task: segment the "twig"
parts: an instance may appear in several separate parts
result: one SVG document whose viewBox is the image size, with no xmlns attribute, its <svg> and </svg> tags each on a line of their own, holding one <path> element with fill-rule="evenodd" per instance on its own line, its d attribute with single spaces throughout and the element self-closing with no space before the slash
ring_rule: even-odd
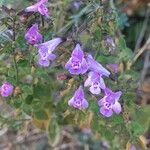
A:
<svg viewBox="0 0 150 150">
<path fill-rule="evenodd" d="M 134 49 L 135 52 L 139 49 L 144 36 L 146 31 L 146 27 L 147 28 L 150 15 L 150 8 L 148 8 L 145 15 L 145 20 L 144 20 L 142 28 L 139 36 L 135 46 L 135 51 Z"/>
<path fill-rule="evenodd" d="M 140 80 L 141 84 L 144 80 L 147 73 L 148 69 L 150 66 L 150 50 L 148 50 L 145 57 L 144 65 L 141 75 L 141 82 Z"/>
<path fill-rule="evenodd" d="M 150 43 L 150 36 L 147 41 L 144 45 L 138 52 L 133 59 L 133 64 L 145 50 L 147 50 L 148 47 Z"/>
<path fill-rule="evenodd" d="M 14 55 L 13 53 L 14 65 L 14 66 L 16 73 L 16 83 L 18 84 L 19 81 L 18 76 L 19 72 L 16 59 L 15 53 L 15 49 L 14 45 L 16 38 L 15 26 L 15 22 L 16 20 L 14 17 L 13 22 L 13 45 L 12 46 Z"/>
<path fill-rule="evenodd" d="M 148 39 L 141 49 L 139 49 L 137 53 L 134 57 L 130 63 L 129 62 L 127 68 L 130 70 L 131 67 L 137 60 L 144 51 L 147 50 L 150 45 L 150 36 Z"/>
<path fill-rule="evenodd" d="M 17 63 L 15 53 L 13 57 L 14 61 L 14 67 L 16 71 L 16 83 L 18 84 L 19 81 L 18 76 L 19 73 Z"/>
</svg>

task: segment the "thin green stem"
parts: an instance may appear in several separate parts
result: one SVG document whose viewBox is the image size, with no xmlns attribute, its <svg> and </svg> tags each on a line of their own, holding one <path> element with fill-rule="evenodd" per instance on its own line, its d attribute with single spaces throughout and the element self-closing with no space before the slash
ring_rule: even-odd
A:
<svg viewBox="0 0 150 150">
<path fill-rule="evenodd" d="M 18 85 L 19 79 L 19 72 L 17 63 L 15 53 L 13 57 L 14 61 L 14 66 L 16 73 L 16 82 Z"/>
</svg>

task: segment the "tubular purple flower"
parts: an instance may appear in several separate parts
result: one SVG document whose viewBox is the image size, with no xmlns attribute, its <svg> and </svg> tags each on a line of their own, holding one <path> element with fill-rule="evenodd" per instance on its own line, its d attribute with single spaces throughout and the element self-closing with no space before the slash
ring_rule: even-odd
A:
<svg viewBox="0 0 150 150">
<path fill-rule="evenodd" d="M 8 82 L 4 82 L 2 86 L 0 88 L 0 93 L 2 97 L 6 97 L 10 96 L 13 92 L 14 87 L 9 83 Z"/>
<path fill-rule="evenodd" d="M 98 105 L 102 108 L 100 108 L 100 113 L 106 117 L 108 117 L 112 116 L 113 112 L 117 113 L 118 115 L 121 111 L 121 106 L 119 102 L 118 102 L 120 97 L 122 94 L 122 92 L 121 91 L 115 92 L 113 92 L 109 89 L 107 88 L 103 91 L 105 91 L 105 96 L 101 99 L 98 101 Z"/>
<path fill-rule="evenodd" d="M 108 65 L 108 69 L 109 67 L 111 71 L 115 73 L 118 73 L 119 71 L 119 64 L 108 64 L 107 67 Z"/>
<path fill-rule="evenodd" d="M 28 12 L 38 12 L 42 15 L 48 17 L 48 10 L 45 4 L 46 2 L 47 4 L 48 0 L 40 0 L 40 1 L 33 5 L 26 8 L 25 11 Z"/>
<path fill-rule="evenodd" d="M 32 25 L 32 26 L 27 32 L 25 35 L 25 39 L 29 42 L 27 43 L 33 44 L 31 45 L 37 44 L 42 41 L 42 36 L 39 32 L 38 28 L 38 24 L 36 24 Z"/>
<path fill-rule="evenodd" d="M 79 109 L 79 110 L 88 108 L 88 104 L 89 106 L 88 102 L 84 97 L 84 92 L 82 86 L 80 86 L 75 92 L 74 96 L 68 101 L 68 105 L 75 108 Z"/>
<path fill-rule="evenodd" d="M 105 83 L 102 77 L 102 75 L 96 72 L 91 72 L 93 71 L 89 72 L 88 77 L 84 84 L 85 87 L 88 87 L 89 85 L 90 89 L 89 89 L 92 94 L 100 94 L 101 93 L 101 89 L 105 89 L 106 88 Z"/>
<path fill-rule="evenodd" d="M 131 150 L 136 150 L 136 148 L 133 144 L 130 149 Z"/>
<path fill-rule="evenodd" d="M 92 56 L 92 55 L 89 54 L 87 57 L 87 60 L 89 67 L 90 70 L 96 72 L 100 73 L 102 75 L 109 77 L 110 73 L 107 69 L 106 69 L 99 63 L 95 60 L 94 59 Z"/>
<path fill-rule="evenodd" d="M 71 55 L 71 57 L 67 63 L 65 64 L 65 68 L 68 69 L 71 74 L 83 74 L 87 72 L 88 68 L 88 64 L 85 58 L 84 59 L 84 54 L 79 44 L 77 44 L 74 49 Z"/>
<path fill-rule="evenodd" d="M 56 38 L 54 39 L 41 44 L 35 45 L 39 50 L 38 49 L 39 55 L 39 61 L 38 61 L 40 65 L 44 67 L 48 67 L 50 63 L 50 61 L 53 61 L 56 57 L 56 55 L 51 53 L 56 49 L 56 48 L 62 41 L 62 39 L 60 38 Z"/>
</svg>

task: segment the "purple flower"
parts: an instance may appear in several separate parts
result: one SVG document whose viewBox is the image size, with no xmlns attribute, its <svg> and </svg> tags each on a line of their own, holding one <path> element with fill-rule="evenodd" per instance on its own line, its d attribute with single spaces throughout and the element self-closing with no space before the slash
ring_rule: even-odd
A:
<svg viewBox="0 0 150 150">
<path fill-rule="evenodd" d="M 41 15 L 49 17 L 48 16 L 48 10 L 45 4 L 46 2 L 47 4 L 48 0 L 40 0 L 40 1 L 33 5 L 26 8 L 25 11 L 28 12 L 39 12 Z"/>
<path fill-rule="evenodd" d="M 136 147 L 133 145 L 132 145 L 130 150 L 136 150 Z"/>
<path fill-rule="evenodd" d="M 89 71 L 88 77 L 84 84 L 85 87 L 90 86 L 90 89 L 89 89 L 92 94 L 100 94 L 101 93 L 101 89 L 105 89 L 106 88 L 105 83 L 102 77 L 102 74 L 100 74 L 96 72 L 91 71 L 90 73 Z"/>
<path fill-rule="evenodd" d="M 84 97 L 84 92 L 82 87 L 80 86 L 75 92 L 74 96 L 68 101 L 68 105 L 70 106 L 81 110 L 82 109 L 86 109 L 88 106 L 89 105 L 87 101 Z"/>
<path fill-rule="evenodd" d="M 50 61 L 53 61 L 56 57 L 56 55 L 51 53 L 56 49 L 56 48 L 62 41 L 62 39 L 60 38 L 56 38 L 54 39 L 41 44 L 36 45 L 39 50 L 38 53 L 39 51 L 39 59 L 38 61 L 41 66 L 48 67 L 50 63 Z"/>
<path fill-rule="evenodd" d="M 73 51 L 71 55 L 71 57 L 67 63 L 66 62 L 65 68 L 68 69 L 71 74 L 82 74 L 86 73 L 86 72 L 88 69 L 88 64 L 85 58 L 84 59 L 84 54 L 79 44 L 77 44 Z"/>
<path fill-rule="evenodd" d="M 115 73 L 119 72 L 119 64 L 109 64 L 107 65 L 110 70 Z"/>
<path fill-rule="evenodd" d="M 107 69 L 106 69 L 99 63 L 95 60 L 94 59 L 90 54 L 87 56 L 87 60 L 89 67 L 89 69 L 92 71 L 97 72 L 105 76 L 109 77 L 110 73 Z"/>
<path fill-rule="evenodd" d="M 122 94 L 122 92 L 121 91 L 115 92 L 113 92 L 109 89 L 107 88 L 103 91 L 105 91 L 105 96 L 101 99 L 98 101 L 98 105 L 102 108 L 100 108 L 100 113 L 105 116 L 108 117 L 112 116 L 113 112 L 117 113 L 118 115 L 121 111 L 121 106 L 119 102 L 118 102 L 120 97 Z"/>
<path fill-rule="evenodd" d="M 39 32 L 38 28 L 38 24 L 33 24 L 35 25 L 31 25 L 33 26 L 29 29 L 25 35 L 25 39 L 29 42 L 28 43 L 35 45 L 33 44 L 38 44 L 41 40 L 42 42 L 42 36 Z"/>
<path fill-rule="evenodd" d="M 73 4 L 75 8 L 75 9 L 79 10 L 79 9 L 82 4 L 82 2 L 80 1 L 77 1 L 73 2 Z"/>
<path fill-rule="evenodd" d="M 102 148 L 106 148 L 106 149 L 110 148 L 110 146 L 108 142 L 109 141 L 104 140 L 106 141 L 102 141 L 101 144 Z"/>
<path fill-rule="evenodd" d="M 6 97 L 10 96 L 13 92 L 14 87 L 9 83 L 8 82 L 4 82 L 2 86 L 0 88 L 0 93 L 2 97 Z"/>
</svg>

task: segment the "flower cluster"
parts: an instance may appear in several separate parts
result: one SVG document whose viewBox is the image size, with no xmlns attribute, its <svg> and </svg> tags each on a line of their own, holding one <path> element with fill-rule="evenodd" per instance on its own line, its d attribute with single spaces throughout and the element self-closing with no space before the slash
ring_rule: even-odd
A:
<svg viewBox="0 0 150 150">
<path fill-rule="evenodd" d="M 38 26 L 37 24 L 33 24 L 31 28 L 26 32 L 25 37 L 25 38 L 29 44 L 31 44 L 38 48 L 38 64 L 43 67 L 47 67 L 49 66 L 51 61 L 53 61 L 56 57 L 56 55 L 52 53 L 56 48 L 62 41 L 62 39 L 60 38 L 55 38 L 46 42 L 42 43 L 40 43 L 42 40 L 42 35 L 39 33 Z M 37 11 L 41 14 L 45 16 L 48 16 L 48 10 L 45 5 L 46 2 L 48 2 L 48 0 L 40 0 L 39 2 L 31 6 L 26 8 L 25 11 L 29 12 L 34 11 L 32 12 L 37 12 Z"/>
<path fill-rule="evenodd" d="M 71 56 L 68 61 L 67 63 L 66 61 L 65 68 L 73 75 L 86 75 L 87 72 L 87 78 L 84 83 L 84 85 L 80 85 L 78 89 L 75 92 L 72 98 L 68 101 L 68 105 L 77 109 L 85 109 L 89 107 L 88 101 L 84 98 L 84 94 L 83 87 L 88 87 L 90 92 L 93 94 L 98 95 L 103 92 L 105 94 L 103 98 L 98 101 L 98 104 L 100 108 L 100 113 L 105 116 L 108 117 L 112 116 L 113 112 L 117 114 L 121 113 L 121 106 L 119 102 L 119 99 L 122 94 L 122 91 L 114 92 L 106 86 L 105 82 L 104 81 L 104 77 L 109 77 L 110 73 L 107 69 L 106 69 L 98 62 L 93 58 L 91 54 L 85 54 L 82 49 L 80 45 L 81 44 L 76 44 L 76 45 L 72 52 Z M 51 61 L 53 61 L 56 57 L 57 56 L 53 53 L 59 44 L 63 41 L 62 39 L 58 37 L 48 41 L 41 43 L 42 39 L 42 35 L 39 32 L 38 28 L 38 24 L 34 23 L 32 26 L 25 34 L 25 38 L 29 44 L 31 44 L 38 48 L 38 63 L 40 66 L 47 67 L 49 66 Z M 49 0 L 40 0 L 40 1 L 33 5 L 26 8 L 25 11 L 28 12 L 39 12 L 41 15 L 48 16 L 48 10 L 45 5 L 48 1 Z M 6 97 L 12 94 L 13 90 L 13 86 L 6 82 L 0 87 L 0 92 L 3 97 Z M 113 48 L 115 48 L 115 44 L 112 38 L 106 38 L 106 43 Z M 110 64 L 110 68 L 116 72 L 118 72 L 118 65 L 116 64 Z"/>
<path fill-rule="evenodd" d="M 100 107 L 100 113 L 105 116 L 108 117 L 112 116 L 112 115 L 114 111 L 117 115 L 118 114 L 121 112 L 121 106 L 119 102 L 118 102 L 121 95 L 122 95 L 122 91 L 114 92 L 108 88 L 107 88 L 105 83 L 103 77 L 109 77 L 110 73 L 107 69 L 106 69 L 91 56 L 93 55 L 87 54 L 89 55 L 84 55 L 84 53 L 82 49 L 81 48 L 80 44 L 77 44 L 74 49 L 68 62 L 66 63 L 65 68 L 72 74 L 78 75 L 81 74 L 86 74 L 84 73 L 88 72 L 88 78 L 85 80 L 84 85 L 85 87 L 89 87 L 89 91 L 93 94 L 95 94 L 97 95 L 101 93 L 101 90 L 103 90 L 105 94 L 105 96 L 97 102 Z M 81 85 L 75 92 L 74 96 L 69 100 L 68 104 L 73 107 L 79 109 L 84 109 L 88 107 L 88 102 L 84 97 L 83 87 Z"/>
<path fill-rule="evenodd" d="M 28 29 L 25 35 L 25 38 L 29 44 L 36 46 L 39 50 L 38 52 L 39 54 L 39 59 L 38 61 L 41 66 L 45 67 L 49 66 L 50 62 L 56 58 L 56 55 L 51 53 L 56 49 L 56 48 L 62 41 L 62 39 L 60 38 L 56 38 L 52 40 L 48 41 L 44 43 L 39 44 L 41 41 L 42 43 L 42 36 L 39 32 L 38 25 L 39 24 L 35 23 Z M 49 1 L 47 0 L 40 0 L 35 4 L 26 8 L 25 11 L 28 12 L 38 12 L 42 15 L 48 17 L 48 9 L 46 7 L 46 3 Z M 13 92 L 14 88 L 10 83 L 6 82 L 4 82 L 2 86 L 0 88 L 0 94 L 2 97 L 6 97 L 10 96 Z"/>
<path fill-rule="evenodd" d="M 38 63 L 40 66 L 47 67 L 50 65 L 50 61 L 53 61 L 56 57 L 56 55 L 52 53 L 56 48 L 62 41 L 62 39 L 60 38 L 55 38 L 46 42 L 38 44 L 42 41 L 42 36 L 39 32 L 38 30 L 38 26 L 39 25 L 35 24 L 26 32 L 25 37 L 25 38 L 29 44 L 31 44 L 38 48 Z"/>
<path fill-rule="evenodd" d="M 6 97 L 10 96 L 13 92 L 14 88 L 10 83 L 6 82 L 4 82 L 0 88 L 0 94 L 2 97 Z"/>
</svg>

